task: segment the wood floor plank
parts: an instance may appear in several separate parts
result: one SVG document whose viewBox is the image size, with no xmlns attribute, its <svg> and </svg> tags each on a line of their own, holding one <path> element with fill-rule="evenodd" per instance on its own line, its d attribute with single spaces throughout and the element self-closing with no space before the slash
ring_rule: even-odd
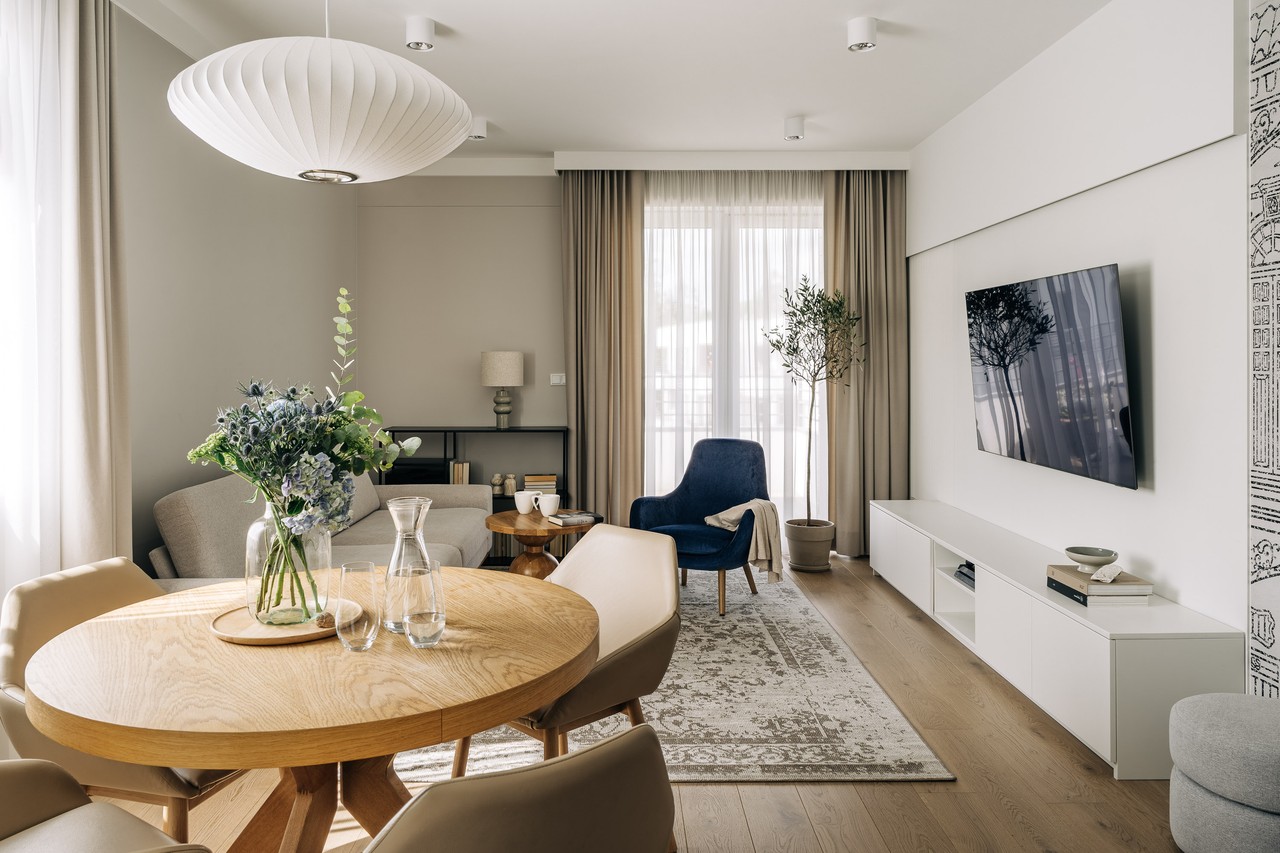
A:
<svg viewBox="0 0 1280 853">
<path fill-rule="evenodd" d="M 1134 851 L 1153 851 L 1157 853 L 1179 853 L 1170 831 L 1167 820 L 1157 820 L 1130 808 L 1125 804 L 1116 802 L 1083 804 L 1088 814 L 1093 815 L 1094 824 Z"/>
<path fill-rule="evenodd" d="M 982 808 L 979 801 L 985 797 L 981 794 L 950 792 L 920 793 L 920 799 L 939 824 L 946 829 L 950 841 L 959 853 L 989 853 L 993 851 L 1018 849 L 1018 842 L 995 814 Z"/>
<path fill-rule="evenodd" d="M 673 831 L 678 851 L 685 851 L 687 848 L 687 843 L 685 839 L 680 787 L 676 785 L 672 785 L 673 797 L 675 811 Z"/>
<path fill-rule="evenodd" d="M 755 849 L 736 784 L 683 784 L 679 785 L 687 853 L 754 853 Z"/>
<path fill-rule="evenodd" d="M 753 843 L 757 851 L 769 851 L 773 853 L 823 853 L 795 784 L 753 784 L 737 786 Z"/>
<path fill-rule="evenodd" d="M 861 853 L 890 853 L 854 785 L 845 783 L 807 783 L 796 786 L 807 815 L 824 853 L 844 853 L 857 850 Z"/>
<path fill-rule="evenodd" d="M 877 828 L 891 851 L 916 851 L 934 853 L 956 853 L 956 848 L 951 844 L 949 827 L 943 827 L 926 807 L 912 786 L 895 783 L 871 783 L 857 786 L 857 792 L 870 813 Z"/>
</svg>

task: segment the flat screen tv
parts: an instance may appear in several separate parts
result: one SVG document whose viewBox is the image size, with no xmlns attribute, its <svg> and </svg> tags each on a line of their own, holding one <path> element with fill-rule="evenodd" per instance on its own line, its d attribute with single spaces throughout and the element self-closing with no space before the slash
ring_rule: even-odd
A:
<svg viewBox="0 0 1280 853">
<path fill-rule="evenodd" d="M 966 303 L 978 446 L 981 450 L 1134 489 L 1137 481 L 1117 268 L 1114 264 L 968 292 Z"/>
</svg>

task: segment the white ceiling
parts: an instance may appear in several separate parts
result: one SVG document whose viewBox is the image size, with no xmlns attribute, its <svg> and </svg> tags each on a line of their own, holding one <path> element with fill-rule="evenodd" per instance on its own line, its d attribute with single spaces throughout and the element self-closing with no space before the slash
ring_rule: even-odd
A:
<svg viewBox="0 0 1280 853">
<path fill-rule="evenodd" d="M 489 139 L 465 143 L 456 154 L 466 157 L 549 157 L 553 152 L 668 151 L 697 152 L 906 152 L 1102 6 L 1104 0 L 620 0 L 330 0 L 331 36 L 367 43 L 415 60 L 460 93 L 476 115 L 489 119 Z M 119 5 L 195 59 L 242 40 L 289 35 L 324 35 L 324 0 L 114 0 Z M 860 55 L 845 50 L 846 20 L 864 14 L 881 19 L 878 49 Z M 404 19 L 414 13 L 437 20 L 437 49 L 424 55 L 404 49 Z M 790 115 L 806 116 L 806 139 L 783 142 L 783 120 Z"/>
</svg>

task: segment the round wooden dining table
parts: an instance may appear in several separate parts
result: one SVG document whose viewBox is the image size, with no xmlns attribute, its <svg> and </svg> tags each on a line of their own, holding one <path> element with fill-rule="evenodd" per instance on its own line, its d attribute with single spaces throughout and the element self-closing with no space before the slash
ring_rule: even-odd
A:
<svg viewBox="0 0 1280 853">
<path fill-rule="evenodd" d="M 369 652 L 347 652 L 335 637 L 291 645 L 239 645 L 219 640 L 209 628 L 213 618 L 244 601 L 244 581 L 195 588 L 133 604 L 83 623 L 52 639 L 32 657 L 26 672 L 28 714 L 35 726 L 54 740 L 87 753 L 132 763 L 213 769 L 280 768 L 281 779 L 231 850 L 322 851 L 336 811 L 340 776 L 343 805 L 374 836 L 410 797 L 390 765 L 397 752 L 455 740 L 508 722 L 563 695 L 594 666 L 598 648 L 598 616 L 587 600 L 564 588 L 519 575 L 471 569 L 444 568 L 447 627 L 438 647 L 413 650 L 403 636 L 382 631 Z"/>
</svg>

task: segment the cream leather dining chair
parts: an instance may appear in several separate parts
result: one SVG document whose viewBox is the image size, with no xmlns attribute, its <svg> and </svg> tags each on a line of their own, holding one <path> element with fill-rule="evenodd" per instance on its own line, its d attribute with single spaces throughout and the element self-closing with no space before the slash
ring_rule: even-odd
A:
<svg viewBox="0 0 1280 853">
<path fill-rule="evenodd" d="M 20 759 L 0 762 L 0 853 L 50 853 L 54 851 L 77 851 L 81 853 L 210 853 L 209 848 L 199 845 L 178 843 L 154 827 L 115 805 L 93 802 L 73 777 L 52 762 Z"/>
<path fill-rule="evenodd" d="M 27 718 L 25 704 L 25 666 L 38 649 L 55 636 L 84 621 L 120 607 L 164 594 L 160 587 L 131 561 L 118 557 L 43 576 L 11 588 L 0 610 L 0 720 L 11 743 L 21 758 L 50 760 L 68 770 L 88 794 L 113 797 L 163 806 L 165 833 L 182 843 L 188 839 L 188 810 L 242 771 L 181 769 L 131 764 L 97 757 L 61 745 L 39 732 Z"/>
<path fill-rule="evenodd" d="M 625 713 L 633 726 L 644 722 L 640 699 L 657 689 L 665 674 L 674 649 L 680 626 L 675 541 L 667 535 L 600 524 L 586 533 L 545 581 L 577 592 L 593 605 L 599 616 L 599 657 L 594 667 L 574 688 L 552 703 L 507 724 L 543 742 L 545 759 L 567 752 L 567 732 L 617 713 Z M 469 736 L 456 742 L 453 776 L 464 776 L 470 744 Z"/>
<path fill-rule="evenodd" d="M 426 849 L 455 853 L 497 853 L 502 850 L 529 853 L 659 853 L 670 849 L 674 816 L 674 800 L 658 738 L 648 725 L 640 725 L 566 756 L 513 770 L 435 783 L 405 806 L 365 849 L 365 853 L 415 853 Z"/>
</svg>

